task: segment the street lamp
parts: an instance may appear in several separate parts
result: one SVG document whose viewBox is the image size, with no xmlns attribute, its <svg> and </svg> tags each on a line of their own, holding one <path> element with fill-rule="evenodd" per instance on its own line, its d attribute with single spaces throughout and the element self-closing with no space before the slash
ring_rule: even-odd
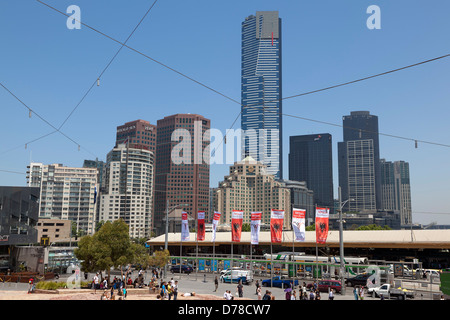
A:
<svg viewBox="0 0 450 320">
<path fill-rule="evenodd" d="M 343 235 L 343 226 L 342 213 L 342 209 L 345 205 L 346 203 L 350 201 L 354 201 L 355 200 L 351 198 L 346 200 L 342 203 L 341 200 L 341 187 L 338 187 L 339 207 L 339 232 L 340 254 L 340 278 L 341 282 L 342 294 L 345 295 L 345 290 L 344 275 L 345 271 L 344 258 L 344 254 Z"/>
<path fill-rule="evenodd" d="M 166 211 L 166 216 L 165 235 L 165 245 L 164 249 L 167 250 L 168 250 L 168 217 L 170 212 L 178 208 L 185 207 L 189 205 L 187 204 L 179 204 L 169 208 L 169 200 L 167 200 Z M 167 275 L 167 264 L 165 264 L 164 269 L 164 277 L 168 276 Z M 181 269 L 181 264 L 180 266 L 180 271 Z"/>
</svg>

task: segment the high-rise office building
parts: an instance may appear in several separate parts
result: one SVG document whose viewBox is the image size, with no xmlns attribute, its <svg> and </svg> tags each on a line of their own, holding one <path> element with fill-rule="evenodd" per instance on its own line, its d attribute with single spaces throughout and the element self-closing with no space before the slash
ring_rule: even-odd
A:
<svg viewBox="0 0 450 320">
<path fill-rule="evenodd" d="M 293 136 L 290 137 L 289 168 L 289 179 L 296 181 L 305 181 L 308 188 L 314 192 L 314 203 L 318 206 L 330 208 L 331 213 L 334 209 L 333 186 L 332 157 L 332 136 L 327 133 L 320 134 Z"/>
<path fill-rule="evenodd" d="M 41 163 L 31 163 L 28 167 L 28 185 L 32 187 L 40 187 L 40 195 L 39 218 L 44 218 L 70 220 L 76 223 L 77 227 L 77 232 L 81 231 L 86 234 L 93 234 L 95 227 L 96 206 L 94 200 L 96 196 L 95 192 L 98 187 L 97 180 L 97 168 L 86 168 L 66 167 L 60 164 L 45 165 Z"/>
<path fill-rule="evenodd" d="M 106 166 L 104 176 L 105 184 L 105 188 L 100 197 L 100 206 L 99 221 L 113 221 L 121 219 L 128 224 L 130 237 L 135 238 L 149 237 L 152 230 L 153 175 L 154 155 L 150 150 L 132 148 L 124 144 L 119 144 L 108 153 L 106 161 Z"/>
<path fill-rule="evenodd" d="M 184 205 L 183 210 L 195 219 L 198 211 L 209 211 L 209 180 L 210 174 L 209 159 L 203 159 L 204 154 L 209 156 L 210 134 L 209 136 L 210 120 L 196 114 L 176 114 L 157 121 L 157 133 L 155 179 L 155 195 L 154 208 L 155 216 L 154 221 L 157 234 L 165 232 L 165 222 L 166 210 L 179 205 Z"/>
<path fill-rule="evenodd" d="M 278 181 L 283 183 L 286 188 L 290 190 L 291 205 L 291 209 L 295 208 L 298 209 L 302 209 L 306 210 L 305 219 L 306 227 L 315 223 L 315 209 L 314 192 L 306 187 L 308 186 L 305 181 L 279 180 Z M 292 221 L 292 209 L 289 215 Z M 331 213 L 331 207 L 330 210 Z"/>
<path fill-rule="evenodd" d="M 380 160 L 381 166 L 381 177 L 382 199 L 382 205 L 384 210 L 400 211 L 400 222 L 402 226 L 406 226 L 412 224 L 411 193 L 409 167 L 409 163 L 404 161 L 395 161 L 393 162 L 382 159 Z"/>
<path fill-rule="evenodd" d="M 156 147 L 156 126 L 144 120 L 136 120 L 128 122 L 123 125 L 117 127 L 116 140 L 116 145 L 121 144 L 128 142 L 130 148 L 138 149 L 142 149 L 149 150 L 155 153 Z"/>
<path fill-rule="evenodd" d="M 243 217 L 243 223 L 251 223 L 251 212 L 262 212 L 261 223 L 266 225 L 270 225 L 271 211 L 273 209 L 285 210 L 284 223 L 284 229 L 291 229 L 291 203 L 290 188 L 286 187 L 284 182 L 276 180 L 275 176 L 267 172 L 265 165 L 249 156 L 241 161 L 236 162 L 230 168 L 230 173 L 220 182 L 218 187 L 215 191 L 215 210 L 221 212 L 221 223 L 223 223 L 231 225 L 232 214 L 233 210 L 241 210 L 244 212 Z"/>
<path fill-rule="evenodd" d="M 241 118 L 243 158 L 250 155 L 256 160 L 266 164 L 268 172 L 282 179 L 282 103 L 280 99 L 282 98 L 281 20 L 278 15 L 278 11 L 259 11 L 254 15 L 249 16 L 242 23 L 242 49 L 241 72 Z"/>
<path fill-rule="evenodd" d="M 39 242 L 38 234 L 36 227 L 38 222 L 39 208 L 39 202 L 40 190 L 36 187 L 22 187 L 0 186 L 0 268 L 4 270 L 10 265 L 10 253 L 14 245 L 33 244 Z"/>
<path fill-rule="evenodd" d="M 96 199 L 95 197 L 96 205 L 96 213 L 95 222 L 99 222 L 100 205 L 100 201 L 97 200 L 100 199 L 101 194 L 103 194 L 106 188 L 105 184 L 104 175 L 104 174 L 106 170 L 106 163 L 103 161 L 97 159 L 95 160 L 84 160 L 83 167 L 84 168 L 96 168 L 97 170 L 97 177 L 98 187 L 96 191 Z"/>
<path fill-rule="evenodd" d="M 381 199 L 381 178 L 378 127 L 378 117 L 367 111 L 355 111 L 348 115 L 343 117 L 343 133 L 344 141 L 338 143 L 339 184 L 342 191 L 342 201 L 352 198 L 352 201 L 348 201 L 345 208 L 350 211 L 373 211 L 382 208 Z"/>
</svg>

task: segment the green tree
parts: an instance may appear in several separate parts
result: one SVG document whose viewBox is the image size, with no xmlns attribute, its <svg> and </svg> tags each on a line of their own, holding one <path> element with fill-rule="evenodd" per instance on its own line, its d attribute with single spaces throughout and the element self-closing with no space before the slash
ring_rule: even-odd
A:
<svg viewBox="0 0 450 320">
<path fill-rule="evenodd" d="M 358 230 L 392 230 L 389 226 L 385 225 L 386 226 L 375 225 L 377 224 L 372 224 L 370 225 L 361 226 L 355 229 Z"/>
<path fill-rule="evenodd" d="M 242 232 L 249 232 L 251 231 L 251 227 L 249 223 L 243 223 L 242 226 Z"/>
<path fill-rule="evenodd" d="M 110 271 L 111 267 L 118 268 L 131 263 L 137 263 L 148 266 L 148 255 L 144 246 L 135 243 L 130 240 L 128 226 L 124 221 L 120 219 L 113 222 L 107 221 L 103 225 L 94 235 L 83 236 L 78 243 L 78 247 L 74 252 L 77 259 L 82 260 L 82 269 L 86 272 L 94 272 L 103 270 L 107 270 L 108 274 L 108 278 L 110 278 Z"/>
<path fill-rule="evenodd" d="M 105 222 L 102 220 L 98 222 L 96 222 L 95 228 L 95 232 L 100 231 L 98 230 L 102 227 Z"/>
<path fill-rule="evenodd" d="M 311 224 L 311 225 L 305 227 L 305 231 L 315 231 L 315 224 Z"/>
<path fill-rule="evenodd" d="M 149 260 L 149 265 L 156 267 L 162 268 L 168 263 L 170 258 L 170 254 L 168 250 L 164 250 L 160 251 L 155 251 Z"/>
</svg>

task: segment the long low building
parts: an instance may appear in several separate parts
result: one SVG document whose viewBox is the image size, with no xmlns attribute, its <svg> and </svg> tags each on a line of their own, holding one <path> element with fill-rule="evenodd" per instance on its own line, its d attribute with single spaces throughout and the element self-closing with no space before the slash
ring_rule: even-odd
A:
<svg viewBox="0 0 450 320">
<path fill-rule="evenodd" d="M 365 256 L 372 260 L 405 261 L 416 259 L 424 263 L 424 267 L 445 268 L 450 266 L 450 230 L 403 230 L 343 231 L 344 247 L 345 255 L 358 256 Z M 206 233 L 205 240 L 196 242 L 196 233 L 190 233 L 190 241 L 181 241 L 180 233 L 168 233 L 168 247 L 171 255 L 178 255 L 181 247 L 183 255 L 195 252 L 198 244 L 200 253 L 213 253 L 212 233 Z M 273 252 L 282 251 L 291 251 L 294 245 L 294 250 L 315 254 L 316 242 L 315 231 L 306 231 L 305 242 L 293 242 L 293 231 L 284 231 L 282 243 L 271 244 Z M 320 254 L 339 255 L 339 231 L 333 230 L 328 233 L 327 243 L 318 245 Z M 215 253 L 229 254 L 231 250 L 231 232 L 216 232 Z M 270 252 L 270 231 L 260 232 L 258 245 L 252 246 L 252 254 L 261 254 Z M 250 232 L 242 232 L 241 243 L 233 243 L 233 253 L 248 255 L 250 251 Z M 165 235 L 161 235 L 148 241 L 147 244 L 155 250 L 161 250 L 165 244 Z"/>
<path fill-rule="evenodd" d="M 356 248 L 386 248 L 429 249 L 450 249 L 450 230 L 380 230 L 368 231 L 343 231 L 344 246 Z M 327 242 L 324 244 L 319 244 L 318 247 L 340 247 L 339 231 L 333 231 L 328 232 Z M 294 242 L 294 247 L 316 247 L 316 242 L 315 231 L 306 231 L 305 242 Z M 215 245 L 231 244 L 231 232 L 216 232 Z M 292 247 L 293 243 L 293 231 L 287 231 L 283 233 L 283 239 L 282 243 L 277 245 Z M 168 233 L 168 242 L 170 246 L 176 245 L 180 245 L 181 233 Z M 260 232 L 259 241 L 259 245 L 270 245 L 271 239 L 270 232 Z M 148 241 L 148 245 L 153 246 L 165 245 L 165 235 L 161 235 Z M 233 245 L 250 245 L 250 232 L 242 232 L 241 242 Z M 198 244 L 202 246 L 212 246 L 212 233 L 206 233 L 204 241 L 199 241 Z M 197 245 L 196 237 L 196 233 L 190 233 L 190 241 L 183 241 L 182 245 L 189 246 Z"/>
</svg>

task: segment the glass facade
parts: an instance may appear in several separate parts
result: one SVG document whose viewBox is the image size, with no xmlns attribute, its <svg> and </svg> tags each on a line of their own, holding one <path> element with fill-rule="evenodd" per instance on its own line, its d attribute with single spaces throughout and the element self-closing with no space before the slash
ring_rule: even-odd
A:
<svg viewBox="0 0 450 320">
<path fill-rule="evenodd" d="M 338 143 L 339 184 L 342 190 L 342 201 L 352 198 L 355 201 L 350 201 L 346 204 L 345 208 L 352 211 L 358 211 L 382 209 L 380 157 L 379 149 L 378 116 L 371 115 L 369 111 L 355 111 L 343 117 L 343 133 L 344 141 Z"/>
<path fill-rule="evenodd" d="M 5 246 L 23 244 L 33 244 L 38 242 L 37 235 L 37 230 L 35 227 L 37 223 L 39 211 L 39 195 L 40 189 L 36 187 L 0 187 L 0 247 Z"/>
<path fill-rule="evenodd" d="M 330 208 L 331 214 L 334 210 L 333 189 L 332 154 L 332 136 L 326 132 L 321 134 L 294 136 L 290 136 L 289 171 L 289 179 L 296 181 L 305 181 L 308 188 L 314 192 L 314 203 L 318 206 L 322 206 Z"/>
<path fill-rule="evenodd" d="M 411 196 L 409 170 L 409 163 L 404 161 L 396 161 L 392 162 L 381 159 L 380 163 L 381 169 L 382 204 L 384 210 L 395 210 L 400 212 L 400 220 L 402 225 L 409 225 L 412 221 Z"/>
<path fill-rule="evenodd" d="M 282 178 L 282 104 L 280 100 L 282 96 L 281 87 L 281 21 L 277 11 L 263 11 L 247 17 L 242 24 L 242 49 L 241 82 L 241 127 L 243 131 L 242 142 L 243 149 L 242 158 L 250 156 L 268 166 L 267 171 L 278 178 Z"/>
</svg>

